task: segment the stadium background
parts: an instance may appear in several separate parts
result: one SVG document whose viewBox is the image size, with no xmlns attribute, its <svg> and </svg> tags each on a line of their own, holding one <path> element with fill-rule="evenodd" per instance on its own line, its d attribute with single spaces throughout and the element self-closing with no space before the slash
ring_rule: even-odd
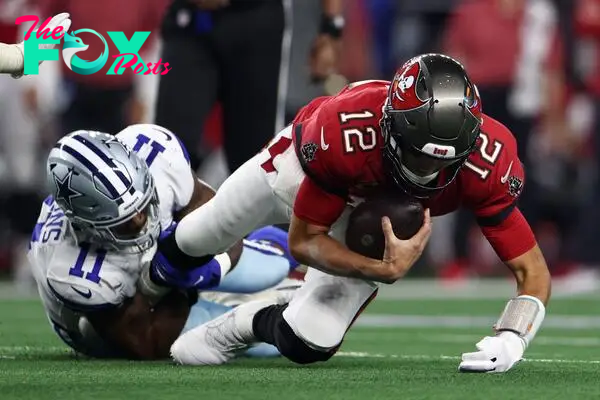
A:
<svg viewBox="0 0 600 400">
<path fill-rule="evenodd" d="M 554 299 L 549 309 L 549 326 L 543 330 L 532 354 L 530 378 L 539 383 L 527 395 L 591 398 L 594 387 L 576 393 L 567 383 L 569 376 L 583 385 L 593 379 L 586 373 L 600 360 L 597 310 L 600 256 L 596 243 L 600 228 L 600 187 L 597 183 L 600 135 L 600 0 L 344 0 L 346 22 L 336 73 L 323 83 L 311 83 L 307 59 L 319 26 L 320 0 L 292 0 L 293 29 L 285 112 L 287 122 L 312 97 L 337 91 L 344 80 L 391 79 L 394 69 L 413 54 L 444 51 L 463 62 L 481 91 L 484 112 L 506 124 L 517 137 L 528 180 L 520 205 L 535 230 L 553 273 Z M 341 359 L 321 378 L 315 369 L 300 373 L 301 379 L 331 379 L 337 368 L 357 368 L 361 358 L 409 373 L 412 389 L 403 394 L 429 393 L 432 398 L 440 398 L 434 388 L 457 384 L 445 397 L 465 398 L 464 391 L 476 387 L 493 388 L 493 383 L 442 377 L 456 365 L 456 356 L 469 349 L 487 330 L 514 289 L 513 282 L 469 216 L 460 212 L 433 221 L 434 232 L 425 256 L 404 281 L 386 289 L 349 339 L 348 359 Z M 61 62 L 45 62 L 39 75 L 16 80 L 0 76 L 0 299 L 0 385 L 16 396 L 30 396 L 27 384 L 53 388 L 48 392 L 68 398 L 67 392 L 57 389 L 72 374 L 78 376 L 77 365 L 59 366 L 65 350 L 48 329 L 36 300 L 25 255 L 32 224 L 44 195 L 43 164 L 50 145 L 64 132 L 60 125 L 69 106 L 68 82 L 61 74 Z M 206 124 L 198 128 L 199 152 L 205 156 L 200 175 L 216 187 L 227 175 L 222 149 L 220 110 L 218 103 Z M 123 105 L 127 123 L 153 122 L 158 77 L 139 77 Z M 37 0 L 0 0 L 0 42 L 16 42 L 15 17 L 36 12 Z M 337 391 L 327 392 L 327 398 L 365 397 L 370 392 L 336 379 Z M 124 382 L 152 372 L 138 366 L 121 378 L 110 375 L 118 389 L 142 391 Z M 357 382 L 386 382 L 387 373 L 356 369 Z M 136 13 L 133 3 L 159 11 L 169 0 L 124 3 L 121 13 Z M 253 382 L 259 374 L 272 371 L 265 362 L 243 378 Z M 144 60 L 157 61 L 160 54 L 155 46 L 146 46 Z M 99 364 L 94 380 L 111 368 L 127 368 L 123 365 Z M 317 385 L 306 387 L 299 383 L 295 392 L 318 395 Z M 151 38 L 159 39 L 160 19 L 154 15 Z M 273 379 L 284 389 L 289 379 L 276 373 Z M 171 372 L 171 380 L 186 382 L 190 377 Z M 45 371 L 32 374 L 29 361 L 33 360 Z M 397 389 L 384 385 L 381 394 L 397 394 Z M 47 371 L 58 368 L 66 375 L 59 379 Z M 247 387 L 259 397 L 262 388 Z M 98 396 L 112 399 L 117 391 Z M 430 371 L 433 376 L 420 376 L 418 371 Z M 474 307 L 473 298 L 486 298 Z M 210 377 L 226 379 L 220 371 Z M 426 339 L 431 332 L 438 333 L 432 340 Z M 154 387 L 146 378 L 148 392 Z"/>
<path fill-rule="evenodd" d="M 598 187 L 595 183 L 598 169 L 596 149 L 600 132 L 596 122 L 600 95 L 600 66 L 597 55 L 600 38 L 600 2 L 591 0 L 564 1 L 518 0 L 437 1 L 433 0 L 344 0 L 346 27 L 342 39 L 337 73 L 324 83 L 312 83 L 309 76 L 308 55 L 319 26 L 320 0 L 296 0 L 292 2 L 293 29 L 285 113 L 288 122 L 298 109 L 316 96 L 337 91 L 341 80 L 390 79 L 396 67 L 411 56 L 423 52 L 444 51 L 462 60 L 482 92 L 484 111 L 507 125 L 518 138 L 522 161 L 526 164 L 527 184 L 520 205 L 535 229 L 556 278 L 569 277 L 589 284 L 600 258 L 594 242 L 598 234 Z M 23 256 L 37 212 L 39 198 L 44 195 L 43 164 L 49 147 L 63 132 L 62 127 L 69 111 L 71 75 L 62 76 L 66 69 L 61 61 L 42 64 L 41 74 L 15 81 L 6 76 L 0 78 L 0 183 L 0 270 L 5 279 L 15 278 L 27 287 L 27 266 Z M 457 213 L 435 221 L 433 237 L 421 267 L 413 269 L 413 275 L 439 276 L 451 280 L 472 276 L 496 276 L 506 274 L 470 217 Z M 199 171 L 205 180 L 217 187 L 228 173 L 223 161 L 220 107 L 218 103 L 204 127 L 198 126 L 199 147 L 196 151 L 207 156 Z M 153 122 L 158 77 L 142 76 L 135 80 L 124 104 L 125 122 Z M 144 5 L 144 19 L 132 29 L 151 28 L 154 42 L 145 47 L 144 60 L 156 62 L 159 58 L 160 20 L 168 0 L 150 0 L 122 7 L 122 13 L 140 13 L 135 7 Z M 62 4 L 54 0 L 1 0 L 0 5 L 0 39 L 8 43 L 16 39 L 15 17 L 36 11 L 32 5 Z M 95 106 L 109 119 L 112 113 L 120 111 L 100 97 Z M 104 77 L 100 84 L 110 87 L 116 77 Z M 106 23 L 86 14 L 86 22 L 97 21 L 99 27 Z M 83 4 L 82 0 L 73 0 L 72 4 Z M 109 13 L 97 18 L 111 18 Z"/>
</svg>

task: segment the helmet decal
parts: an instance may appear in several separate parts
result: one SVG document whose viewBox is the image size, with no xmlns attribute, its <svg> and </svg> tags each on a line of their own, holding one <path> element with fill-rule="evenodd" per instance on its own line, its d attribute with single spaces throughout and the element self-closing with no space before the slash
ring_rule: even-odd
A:
<svg viewBox="0 0 600 400">
<path fill-rule="evenodd" d="M 56 190 L 55 191 L 56 195 L 55 200 L 60 203 L 68 205 L 69 209 L 72 209 L 72 199 L 79 197 L 84 196 L 84 194 L 76 190 L 71 187 L 71 181 L 73 174 L 74 170 L 69 168 L 67 175 L 62 179 L 57 175 L 53 175 L 54 182 L 56 186 Z"/>
<path fill-rule="evenodd" d="M 392 83 L 390 100 L 392 109 L 395 110 L 404 111 L 417 108 L 427 104 L 430 98 L 423 99 L 418 95 L 417 86 L 421 77 L 421 68 L 419 58 L 413 58 L 403 65 L 397 72 Z"/>
</svg>

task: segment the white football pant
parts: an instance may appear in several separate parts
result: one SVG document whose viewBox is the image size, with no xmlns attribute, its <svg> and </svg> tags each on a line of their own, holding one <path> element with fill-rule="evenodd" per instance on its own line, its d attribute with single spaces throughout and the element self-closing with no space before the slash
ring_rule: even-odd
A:
<svg viewBox="0 0 600 400">
<path fill-rule="evenodd" d="M 180 223 L 176 232 L 176 239 L 181 249 L 191 255 L 198 256 L 221 253 L 253 230 L 262 226 L 289 222 L 292 214 L 293 203 L 301 183 L 305 176 L 298 162 L 293 145 L 272 160 L 277 171 L 267 173 L 260 165 L 272 158 L 267 148 L 237 169 L 222 185 L 213 199 L 184 218 Z M 336 348 L 341 343 L 346 332 L 358 314 L 374 296 L 378 286 L 373 282 L 330 275 L 310 267 L 305 278 L 306 282 L 295 294 L 282 315 L 298 337 L 317 350 L 325 351 Z M 330 235 L 343 242 L 347 219 L 350 209 L 349 207 L 333 226 Z M 272 143 L 276 143 L 281 138 L 291 138 L 292 129 L 288 126 L 278 134 Z"/>
</svg>

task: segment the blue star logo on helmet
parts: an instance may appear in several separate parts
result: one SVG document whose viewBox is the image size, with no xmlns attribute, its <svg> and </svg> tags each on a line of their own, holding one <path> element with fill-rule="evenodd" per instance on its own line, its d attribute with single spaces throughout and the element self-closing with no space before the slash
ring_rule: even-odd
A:
<svg viewBox="0 0 600 400">
<path fill-rule="evenodd" d="M 83 194 L 75 190 L 71 186 L 71 181 L 73 174 L 73 169 L 69 169 L 69 171 L 65 177 L 61 179 L 56 175 L 54 175 L 54 181 L 56 185 L 57 191 L 56 197 L 56 201 L 61 202 L 68 204 L 69 208 L 72 208 L 72 199 L 84 196 Z"/>
</svg>

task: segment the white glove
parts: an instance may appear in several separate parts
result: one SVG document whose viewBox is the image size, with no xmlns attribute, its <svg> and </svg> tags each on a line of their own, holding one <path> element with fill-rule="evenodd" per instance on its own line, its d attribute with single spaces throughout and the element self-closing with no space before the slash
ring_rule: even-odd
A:
<svg viewBox="0 0 600 400">
<path fill-rule="evenodd" d="M 68 13 L 61 13 L 54 16 L 49 22 L 46 27 L 50 33 L 57 27 L 60 26 L 62 27 L 61 35 L 67 32 L 71 25 L 70 14 Z M 24 60 L 24 41 L 14 46 L 20 53 L 18 63 L 18 72 L 14 72 L 10 75 L 14 78 L 17 79 L 23 76 Z M 39 46 L 42 49 L 52 49 L 58 47 L 58 44 L 43 44 Z M 39 60 L 40 65 L 44 60 Z M 36 30 L 32 33 L 34 34 L 38 31 Z M 3 60 L 0 60 L 0 64 L 1 64 Z"/>
<path fill-rule="evenodd" d="M 70 27 L 72 22 L 69 17 L 70 17 L 70 13 L 61 13 L 54 16 L 50 21 L 46 27 L 51 33 L 56 27 L 60 26 L 63 28 L 60 34 L 62 36 L 67 32 Z M 39 48 L 46 49 L 56 48 L 59 44 L 42 44 Z"/>
<path fill-rule="evenodd" d="M 504 331 L 493 337 L 487 336 L 477 343 L 476 347 L 479 351 L 462 354 L 462 361 L 459 366 L 459 371 L 464 372 L 504 372 L 510 369 L 521 360 L 526 346 L 524 340 L 516 334 L 512 332 Z"/>
</svg>

